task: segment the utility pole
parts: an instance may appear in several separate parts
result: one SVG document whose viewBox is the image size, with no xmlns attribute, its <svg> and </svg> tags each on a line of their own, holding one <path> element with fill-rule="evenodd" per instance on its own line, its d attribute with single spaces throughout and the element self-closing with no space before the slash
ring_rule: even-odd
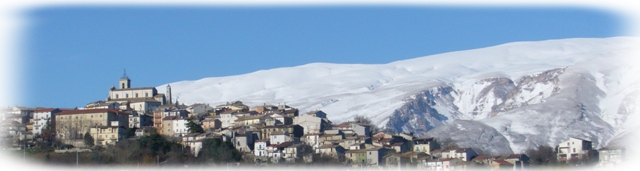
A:
<svg viewBox="0 0 640 171">
<path fill-rule="evenodd" d="M 78 150 L 76 147 L 76 167 L 80 166 L 79 165 L 79 159 Z"/>
</svg>

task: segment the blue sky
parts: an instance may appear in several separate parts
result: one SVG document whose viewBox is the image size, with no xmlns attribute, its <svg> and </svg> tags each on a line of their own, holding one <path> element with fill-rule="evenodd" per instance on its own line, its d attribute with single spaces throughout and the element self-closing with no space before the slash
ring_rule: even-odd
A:
<svg viewBox="0 0 640 171">
<path fill-rule="evenodd" d="M 249 73 L 260 70 L 301 65 L 315 62 L 377 64 L 447 52 L 479 48 L 517 41 L 531 41 L 568 38 L 628 36 L 625 21 L 613 11 L 567 7 L 546 8 L 425 6 L 309 6 L 265 7 L 249 6 L 201 7 L 179 6 L 154 7 L 130 6 L 60 6 L 36 8 L 24 12 L 24 19 L 31 24 L 22 32 L 21 57 L 24 67 L 18 72 L 23 73 L 22 83 L 24 100 L 17 105 L 33 107 L 81 107 L 92 101 L 103 100 L 108 96 L 108 89 L 117 82 L 125 67 L 134 87 L 152 87 L 172 82 Z"/>
</svg>

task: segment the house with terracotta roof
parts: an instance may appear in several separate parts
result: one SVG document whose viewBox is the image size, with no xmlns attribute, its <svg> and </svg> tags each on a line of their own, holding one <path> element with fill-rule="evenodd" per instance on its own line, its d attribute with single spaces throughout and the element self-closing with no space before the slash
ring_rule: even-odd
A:
<svg viewBox="0 0 640 171">
<path fill-rule="evenodd" d="M 530 158 L 525 154 L 513 154 L 506 156 L 504 160 L 511 163 L 515 165 L 517 169 L 522 169 L 525 167 L 529 167 L 530 162 Z"/>
<path fill-rule="evenodd" d="M 202 128 L 206 131 L 210 132 L 212 130 L 219 129 L 222 127 L 222 123 L 219 119 L 215 119 L 220 117 L 218 116 L 206 116 L 201 122 Z"/>
<path fill-rule="evenodd" d="M 481 155 L 475 157 L 470 161 L 472 161 L 480 165 L 488 165 L 486 166 L 490 165 L 490 163 L 494 160 L 496 160 L 496 157 Z"/>
<path fill-rule="evenodd" d="M 162 119 L 162 130 L 158 130 L 160 134 L 168 137 L 179 137 L 187 135 L 189 133 L 187 127 L 188 119 L 177 116 L 167 116 Z"/>
<path fill-rule="evenodd" d="M 516 168 L 514 164 L 502 159 L 497 159 L 499 160 L 493 160 L 490 165 L 491 169 L 494 170 L 500 169 L 504 170 L 508 169 L 511 170 L 515 170 L 515 168 Z"/>
</svg>

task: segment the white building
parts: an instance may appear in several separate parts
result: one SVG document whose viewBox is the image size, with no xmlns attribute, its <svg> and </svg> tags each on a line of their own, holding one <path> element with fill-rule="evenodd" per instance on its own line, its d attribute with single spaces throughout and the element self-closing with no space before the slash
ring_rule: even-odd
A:
<svg viewBox="0 0 640 171">
<path fill-rule="evenodd" d="M 625 153 L 625 148 L 623 147 L 606 147 L 599 150 L 598 149 L 599 161 L 599 166 L 613 166 L 620 165 L 623 161 Z"/>
<path fill-rule="evenodd" d="M 204 133 L 202 134 L 189 134 L 183 137 L 182 136 L 182 141 L 184 144 L 185 145 L 184 148 L 188 148 L 192 154 L 196 157 L 197 157 L 200 151 L 203 147 L 203 142 L 207 137 L 208 134 Z"/>
<path fill-rule="evenodd" d="M 187 126 L 188 120 L 184 118 L 178 118 L 174 120 L 173 121 L 173 129 L 175 130 L 173 135 L 177 137 L 184 136 L 190 132 L 188 132 L 188 128 Z"/>
<path fill-rule="evenodd" d="M 572 160 L 577 160 L 587 158 L 591 157 L 589 155 L 589 153 L 593 155 L 594 151 L 592 147 L 592 142 L 590 141 L 585 140 L 577 138 L 569 138 L 569 140 L 561 143 L 558 145 L 557 154 L 558 161 L 562 162 L 566 162 Z"/>
<path fill-rule="evenodd" d="M 278 144 L 286 142 L 291 142 L 292 140 L 288 132 L 284 131 L 275 131 L 270 134 L 269 137 L 270 144 Z"/>
<path fill-rule="evenodd" d="M 267 151 L 267 147 L 270 145 L 269 140 L 256 140 L 254 144 L 254 151 L 253 151 L 255 156 L 263 157 L 267 157 L 268 155 Z"/>
<path fill-rule="evenodd" d="M 61 112 L 61 110 L 57 108 L 42 108 L 40 109 L 36 109 L 34 113 L 33 122 L 33 128 L 32 132 L 34 136 L 39 135 L 42 133 L 42 129 L 46 127 L 48 122 L 51 124 L 51 128 L 54 129 L 53 131 L 55 132 L 55 118 L 55 114 Z"/>
<path fill-rule="evenodd" d="M 449 158 L 445 159 L 440 159 L 430 160 L 426 161 L 426 170 L 445 171 L 457 170 L 453 166 L 461 160 L 453 158 L 452 158 Z"/>
<path fill-rule="evenodd" d="M 431 152 L 433 156 L 441 159 L 454 158 L 460 159 L 462 161 L 471 161 L 471 159 L 479 155 L 471 148 L 456 148 L 458 149 L 442 150 L 434 150 Z"/>
<path fill-rule="evenodd" d="M 234 126 L 236 120 L 238 119 L 237 116 L 234 115 L 239 112 L 236 111 L 226 111 L 219 114 L 220 118 L 216 118 L 221 121 L 222 125 L 222 128 L 228 128 Z"/>
</svg>

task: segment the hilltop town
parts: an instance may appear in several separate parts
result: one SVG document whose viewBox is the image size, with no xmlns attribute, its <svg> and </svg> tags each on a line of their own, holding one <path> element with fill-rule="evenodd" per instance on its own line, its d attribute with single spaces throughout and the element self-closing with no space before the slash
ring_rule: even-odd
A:
<svg viewBox="0 0 640 171">
<path fill-rule="evenodd" d="M 168 84 L 165 93 L 160 93 L 153 87 L 131 87 L 131 79 L 125 74 L 119 80 L 118 87 L 111 87 L 105 100 L 91 102 L 82 108 L 69 109 L 52 107 L 48 108 L 9 107 L 2 111 L 1 137 L 4 151 L 13 151 L 14 156 L 28 158 L 38 162 L 74 165 L 113 164 L 157 166 L 175 164 L 210 165 L 259 166 L 308 165 L 366 168 L 411 168 L 431 170 L 463 170 L 471 168 L 502 169 L 520 170 L 530 167 L 602 167 L 619 165 L 624 159 L 624 147 L 607 147 L 594 150 L 591 141 L 571 137 L 554 147 L 541 146 L 537 149 L 530 149 L 524 154 L 513 154 L 501 156 L 489 156 L 472 148 L 460 147 L 450 139 L 438 139 L 427 137 L 417 137 L 410 133 L 395 133 L 384 130 L 373 124 L 368 118 L 359 116 L 342 123 L 333 123 L 325 112 L 318 110 L 302 112 L 293 106 L 285 104 L 264 104 L 257 106 L 249 106 L 237 101 L 214 105 L 199 103 L 186 105 L 172 99 L 171 88 Z"/>
</svg>

